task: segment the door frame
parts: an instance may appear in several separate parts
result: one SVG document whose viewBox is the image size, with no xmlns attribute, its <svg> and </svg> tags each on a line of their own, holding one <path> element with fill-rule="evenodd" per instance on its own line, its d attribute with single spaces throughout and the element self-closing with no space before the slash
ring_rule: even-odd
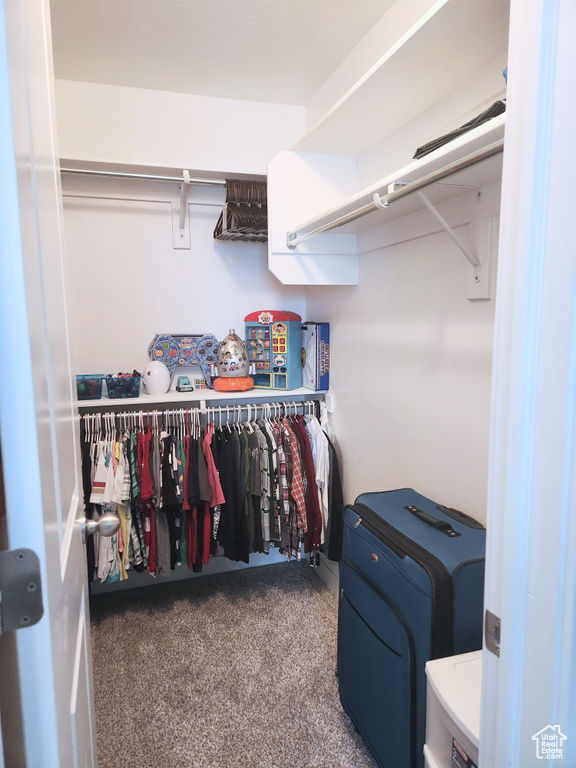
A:
<svg viewBox="0 0 576 768">
<path fill-rule="evenodd" d="M 567 756 L 574 761 L 576 742 L 574 715 L 576 691 L 576 653 L 573 648 L 576 595 L 576 564 L 569 554 L 576 551 L 576 521 L 571 513 L 576 495 L 576 321 L 574 313 L 573 212 L 567 192 L 574 180 L 572 150 L 574 118 L 573 84 L 576 80 L 573 46 L 576 10 L 571 0 L 512 0 L 508 100 L 495 339 L 490 469 L 486 606 L 502 618 L 501 657 L 485 652 L 481 736 L 481 765 L 528 766 L 535 762 L 533 735 L 544 726 L 558 724 L 567 736 Z M 43 644 L 42 624 L 16 634 L 23 651 L 38 656 Z M 42 716 L 36 739 L 43 760 L 58 736 Z M 0 186 L 3 190 L 15 183 L 14 166 L 0 163 Z M 30 515 L 39 515 L 31 487 L 25 491 Z M 32 387 L 30 364 L 19 372 L 24 386 Z M 16 462 L 5 467 L 6 478 L 18 471 Z M 0 65 L 0 95 L 8 86 Z M 5 34 L 3 8 L 0 17 L 0 41 Z M 4 236 L 17 238 L 14 221 Z M 2 411 L 2 427 L 6 435 L 8 411 Z M 0 45 L 0 60 L 5 60 L 5 50 Z M 549 556 L 543 559 L 544 542 Z M 32 678 L 22 684 L 35 685 Z"/>
<path fill-rule="evenodd" d="M 572 0 L 512 0 L 511 9 L 506 135 L 503 177 L 492 396 L 485 607 L 501 618 L 500 657 L 484 650 L 480 766 L 530 766 L 546 764 L 536 755 L 537 733 L 549 726 L 560 726 L 565 761 L 553 760 L 554 765 L 576 765 L 576 657 L 574 652 L 576 589 L 576 365 L 576 249 L 574 245 L 574 159 L 576 58 L 574 54 L 576 6 Z"/>
</svg>

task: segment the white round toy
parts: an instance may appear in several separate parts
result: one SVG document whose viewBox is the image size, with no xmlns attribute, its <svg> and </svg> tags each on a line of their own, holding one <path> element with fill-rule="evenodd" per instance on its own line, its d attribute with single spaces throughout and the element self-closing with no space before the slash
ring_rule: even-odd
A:
<svg viewBox="0 0 576 768">
<path fill-rule="evenodd" d="M 159 361 L 149 361 L 146 367 L 143 376 L 143 384 L 148 395 L 160 395 L 168 392 L 171 382 L 171 375 L 166 365 Z"/>
</svg>

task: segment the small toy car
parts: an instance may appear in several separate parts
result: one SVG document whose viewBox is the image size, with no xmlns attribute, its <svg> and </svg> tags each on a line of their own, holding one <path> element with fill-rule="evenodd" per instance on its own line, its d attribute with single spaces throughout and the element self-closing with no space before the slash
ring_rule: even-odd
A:
<svg viewBox="0 0 576 768">
<path fill-rule="evenodd" d="M 181 392 L 186 392 L 193 391 L 194 388 L 188 376 L 182 376 L 177 377 L 176 391 Z"/>
</svg>

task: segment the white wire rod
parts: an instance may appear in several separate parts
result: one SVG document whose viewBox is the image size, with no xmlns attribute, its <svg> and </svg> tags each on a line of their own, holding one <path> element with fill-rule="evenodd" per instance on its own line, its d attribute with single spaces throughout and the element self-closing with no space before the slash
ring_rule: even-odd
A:
<svg viewBox="0 0 576 768">
<path fill-rule="evenodd" d="M 197 178 L 190 178 L 189 182 L 183 176 L 166 176 L 149 174 L 109 171 L 103 170 L 63 168 L 60 168 L 61 173 L 120 178 L 126 178 L 174 183 L 188 183 L 197 185 L 226 187 L 226 180 L 216 180 Z"/>
<path fill-rule="evenodd" d="M 100 200 L 106 201 L 123 202 L 158 203 L 165 204 L 172 202 L 168 199 L 148 198 L 143 198 L 128 196 L 123 196 L 83 193 L 68 192 L 62 192 L 62 198 Z M 222 209 L 222 204 L 213 202 L 200 202 L 193 200 L 189 200 L 187 204 L 198 206 L 213 207 Z"/>
<path fill-rule="evenodd" d="M 366 215 L 376 210 L 389 207 L 395 201 L 405 196 L 437 182 L 449 176 L 483 161 L 502 152 L 504 148 L 504 138 L 493 143 L 420 178 L 412 182 L 407 183 L 401 187 L 381 197 L 376 192 L 372 201 L 303 235 L 299 236 L 294 232 L 287 232 L 287 247 L 293 249 L 302 243 L 323 233 L 342 226 Z"/>
</svg>

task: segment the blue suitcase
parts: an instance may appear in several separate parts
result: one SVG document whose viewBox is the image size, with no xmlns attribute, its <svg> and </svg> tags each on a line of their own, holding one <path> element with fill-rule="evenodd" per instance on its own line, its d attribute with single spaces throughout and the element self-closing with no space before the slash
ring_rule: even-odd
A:
<svg viewBox="0 0 576 768">
<path fill-rule="evenodd" d="M 481 524 L 459 511 L 439 505 L 410 488 L 391 491 L 363 494 L 345 509 L 343 551 L 340 567 L 340 593 L 338 623 L 338 677 L 340 698 L 343 706 L 382 768 L 422 768 L 424 761 L 426 684 L 425 663 L 430 659 L 477 650 L 482 647 L 485 530 Z"/>
</svg>

